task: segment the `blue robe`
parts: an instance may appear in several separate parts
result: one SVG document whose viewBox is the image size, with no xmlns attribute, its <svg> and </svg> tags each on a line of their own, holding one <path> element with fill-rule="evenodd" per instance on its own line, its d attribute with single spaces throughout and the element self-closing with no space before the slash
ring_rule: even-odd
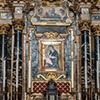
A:
<svg viewBox="0 0 100 100">
<path fill-rule="evenodd" d="M 59 66 L 59 56 L 57 51 L 55 49 L 53 53 L 51 53 L 51 57 L 52 56 L 56 58 L 50 58 L 53 64 L 51 64 L 53 65 L 49 64 L 49 67 L 54 68 L 58 68 Z"/>
</svg>

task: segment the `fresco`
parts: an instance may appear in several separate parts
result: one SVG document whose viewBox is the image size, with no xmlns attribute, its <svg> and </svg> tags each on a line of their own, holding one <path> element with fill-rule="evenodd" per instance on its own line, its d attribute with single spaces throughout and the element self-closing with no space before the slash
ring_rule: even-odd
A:
<svg viewBox="0 0 100 100">
<path fill-rule="evenodd" d="M 66 15 L 66 11 L 61 7 L 42 7 L 38 9 L 37 14 L 40 18 L 40 19 L 44 19 L 44 18 L 48 20 L 56 20 L 54 19 L 59 20 L 60 20 L 64 18 Z"/>
<path fill-rule="evenodd" d="M 38 1 L 37 0 L 37 5 L 33 12 L 30 12 L 30 19 L 33 24 L 37 24 L 37 22 L 39 22 L 38 25 L 42 22 L 42 25 L 44 21 L 45 23 L 50 24 L 51 22 L 55 22 L 51 24 L 59 23 L 57 22 L 64 24 L 73 22 L 72 21 L 71 17 L 74 17 L 72 16 L 70 17 L 69 9 L 68 8 L 68 4 L 66 3 L 62 4 L 64 5 L 58 6 L 49 6 L 51 5 L 47 6 L 44 6 L 40 5 Z"/>
</svg>

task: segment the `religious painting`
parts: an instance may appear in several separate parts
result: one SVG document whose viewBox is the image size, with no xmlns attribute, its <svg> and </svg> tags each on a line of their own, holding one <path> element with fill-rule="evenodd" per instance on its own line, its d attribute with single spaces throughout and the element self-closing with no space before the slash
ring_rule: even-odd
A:
<svg viewBox="0 0 100 100">
<path fill-rule="evenodd" d="M 67 14 L 66 10 L 65 10 L 61 7 L 40 7 L 37 12 L 37 15 L 41 18 L 39 19 L 50 20 L 60 20 L 64 18 Z"/>
<path fill-rule="evenodd" d="M 64 53 L 63 49 L 64 51 L 63 47 L 64 43 L 63 45 L 63 40 L 59 39 L 61 40 L 40 40 L 40 53 L 39 51 L 40 55 L 40 58 L 39 56 L 40 59 L 39 58 L 40 63 L 40 71 L 57 71 L 58 70 L 63 71 L 64 69 L 64 56 L 63 58 L 64 54 L 62 53 Z"/>
</svg>

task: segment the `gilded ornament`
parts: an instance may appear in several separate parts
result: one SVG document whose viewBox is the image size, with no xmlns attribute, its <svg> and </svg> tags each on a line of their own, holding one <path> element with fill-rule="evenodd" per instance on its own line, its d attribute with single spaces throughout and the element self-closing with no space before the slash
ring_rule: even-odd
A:
<svg viewBox="0 0 100 100">
<path fill-rule="evenodd" d="M 14 19 L 12 22 L 13 25 L 15 30 L 23 30 L 25 25 L 24 20 L 25 19 Z"/>
<path fill-rule="evenodd" d="M 37 78 L 42 78 L 47 81 L 46 77 L 41 74 L 39 74 L 38 73 Z"/>
<path fill-rule="evenodd" d="M 94 25 L 93 24 L 92 29 L 94 32 L 94 34 L 100 36 L 100 26 L 98 25 Z"/>
<path fill-rule="evenodd" d="M 47 6 L 54 5 L 58 6 L 63 4 L 62 0 L 41 0 L 41 3 L 43 6 Z"/>
<path fill-rule="evenodd" d="M 91 21 L 90 20 L 84 21 L 86 20 L 82 20 L 80 21 L 79 22 L 79 27 L 81 31 L 88 30 L 86 31 L 90 30 Z"/>
<path fill-rule="evenodd" d="M 57 75 L 55 73 L 51 72 L 50 71 L 47 75 L 47 79 L 48 81 L 52 79 L 55 80 L 57 79 Z"/>
<path fill-rule="evenodd" d="M 43 34 L 49 39 L 55 39 L 58 35 L 58 33 L 56 32 L 47 32 Z"/>
<path fill-rule="evenodd" d="M 12 26 L 9 24 L 3 24 L 1 25 L 0 26 L 0 34 L 10 34 L 11 32 Z"/>
<path fill-rule="evenodd" d="M 37 38 L 41 38 L 43 35 L 44 34 L 35 34 Z"/>
<path fill-rule="evenodd" d="M 52 79 L 52 80 L 57 81 L 61 78 L 63 77 L 63 79 L 66 79 L 66 75 L 64 74 L 58 74 L 54 72 L 47 72 L 49 73 L 42 75 L 44 74 L 39 74 L 38 73 L 37 78 L 42 78 L 46 81 L 48 82 L 48 81 Z"/>
<path fill-rule="evenodd" d="M 63 38 L 66 38 L 68 34 L 61 34 L 59 35 Z"/>
</svg>

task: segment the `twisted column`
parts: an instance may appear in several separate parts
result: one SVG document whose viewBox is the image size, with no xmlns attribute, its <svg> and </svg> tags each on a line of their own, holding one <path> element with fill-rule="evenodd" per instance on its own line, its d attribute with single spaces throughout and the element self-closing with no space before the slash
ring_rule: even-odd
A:
<svg viewBox="0 0 100 100">
<path fill-rule="evenodd" d="M 88 92 L 88 88 L 90 90 L 89 86 L 91 85 L 91 71 L 92 73 L 91 64 L 91 52 L 90 54 L 91 50 L 90 40 L 91 42 L 91 40 L 89 36 L 90 36 L 90 32 L 91 28 L 90 29 L 91 22 L 89 21 L 82 21 L 82 19 L 79 23 L 79 27 L 81 32 L 81 39 L 82 37 L 81 41 L 82 39 L 81 47 L 82 47 L 81 51 L 83 52 L 82 55 L 82 60 L 81 63 L 82 63 L 81 67 L 82 65 L 81 70 L 82 68 L 81 72 L 82 76 L 80 76 L 84 79 L 81 79 L 83 89 L 83 93 L 82 94 L 84 99 L 87 100 L 89 99 L 91 94 Z M 85 89 L 85 93 L 84 91 Z"/>
<path fill-rule="evenodd" d="M 19 66 L 21 66 L 19 64 L 20 61 L 19 61 L 20 58 L 19 58 L 19 55 L 20 55 L 20 49 L 22 48 L 20 46 L 21 44 L 20 44 L 20 41 L 22 41 L 22 40 L 20 40 L 22 37 L 21 37 L 22 31 L 23 31 L 25 24 L 24 24 L 24 20 L 23 19 L 15 19 L 12 21 L 12 25 L 13 25 L 14 31 L 16 31 L 16 37 L 17 37 L 15 42 L 18 42 L 16 43 L 16 100 L 18 100 L 18 93 L 19 91 L 18 91 L 18 87 L 19 87 Z M 23 86 L 22 91 L 24 90 L 24 93 L 21 94 L 24 95 L 25 92 L 25 89 L 24 89 L 25 88 L 25 85 L 24 82 L 22 82 L 23 83 L 22 86 Z M 25 79 L 25 78 L 23 78 L 24 77 L 26 76 L 22 74 L 22 78 Z M 24 67 L 22 67 L 22 70 L 24 70 Z M 25 63 L 22 61 L 22 63 Z M 25 81 L 25 80 L 22 80 L 22 81 Z M 24 97 L 24 96 L 21 96 Z M 25 100 L 23 99 L 23 100 Z M 22 65 L 23 65 L 23 64 Z"/>
<path fill-rule="evenodd" d="M 6 35 L 11 34 L 10 31 L 11 33 L 11 28 L 12 28 L 10 24 L 3 24 L 1 25 L 0 26 L 0 34 L 2 37 L 2 51 L 1 49 L 2 53 L 2 62 L 3 76 L 3 100 L 6 100 L 7 94 L 6 90 L 7 84 L 6 86 L 7 81 L 6 76 L 7 78 L 6 73 L 7 73 L 6 70 L 7 69 L 6 66 L 6 55 L 5 51 L 6 53 L 5 49 L 6 45 L 5 41 L 6 39 Z"/>
</svg>

